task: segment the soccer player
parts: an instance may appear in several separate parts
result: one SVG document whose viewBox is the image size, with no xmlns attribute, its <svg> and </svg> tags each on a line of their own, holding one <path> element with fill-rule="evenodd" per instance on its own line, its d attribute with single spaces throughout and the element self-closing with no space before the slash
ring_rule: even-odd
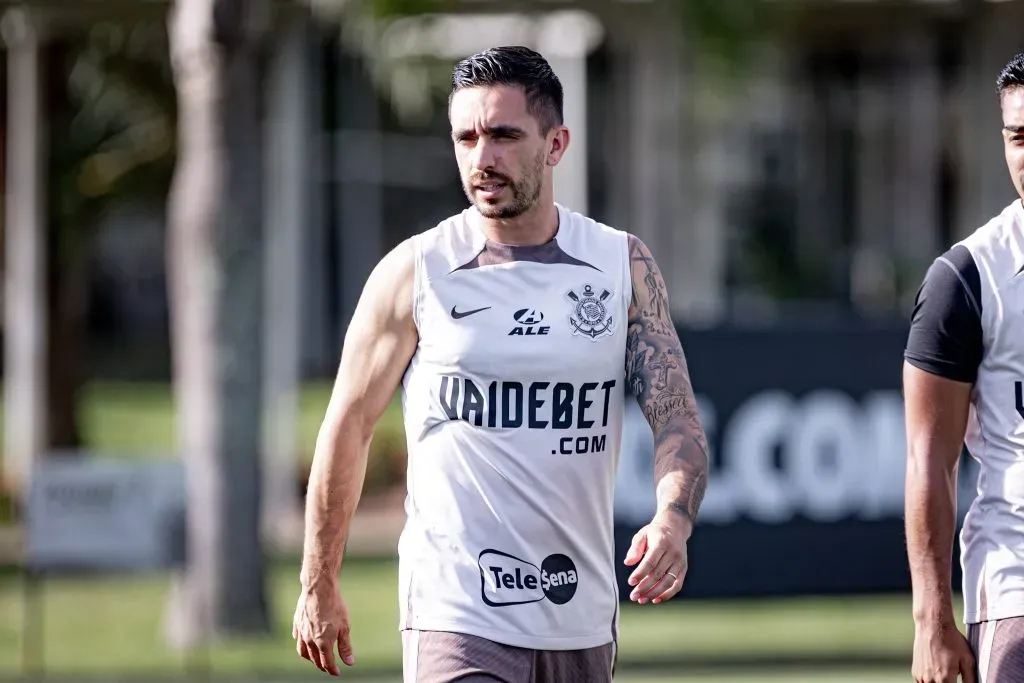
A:
<svg viewBox="0 0 1024 683">
<path fill-rule="evenodd" d="M 293 632 L 299 654 L 336 676 L 335 645 L 344 664 L 353 664 L 349 620 L 337 580 L 349 525 L 360 496 L 373 429 L 401 382 L 408 450 L 407 521 L 399 543 L 399 602 L 406 682 L 600 683 L 612 680 L 619 602 L 614 562 L 633 566 L 630 599 L 643 604 L 663 603 L 680 591 L 687 567 L 686 546 L 707 484 L 707 450 L 682 349 L 670 317 L 665 283 L 647 247 L 634 237 L 573 212 L 553 200 L 553 170 L 569 147 L 560 81 L 542 56 L 523 47 L 500 47 L 471 56 L 455 65 L 449 107 L 452 142 L 469 208 L 402 243 L 382 259 L 368 279 L 347 332 L 334 389 L 318 439 L 308 493 L 304 558 Z M 657 512 L 637 534 L 625 558 L 613 557 L 613 495 L 627 387 L 634 393 L 652 427 L 656 446 Z"/>
<path fill-rule="evenodd" d="M 1006 162 L 1020 199 L 936 260 L 928 271 L 918 293 L 905 354 L 904 383 L 908 453 L 906 484 L 906 532 L 913 587 L 914 648 L 912 673 L 919 683 L 948 683 L 962 676 L 965 682 L 1004 683 L 1024 681 L 1024 203 L 1024 52 L 1007 64 L 997 80 Z M 957 462 L 964 444 L 980 466 L 976 496 L 966 517 L 961 536 L 966 640 L 956 626 L 951 606 L 950 565 L 954 531 Z"/>
</svg>

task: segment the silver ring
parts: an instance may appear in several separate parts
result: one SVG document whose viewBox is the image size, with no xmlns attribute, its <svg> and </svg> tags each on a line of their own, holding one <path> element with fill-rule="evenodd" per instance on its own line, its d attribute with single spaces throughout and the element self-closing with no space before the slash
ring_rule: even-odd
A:
<svg viewBox="0 0 1024 683">
<path fill-rule="evenodd" d="M 666 572 L 667 577 L 668 576 L 670 576 L 674 579 L 672 580 L 677 580 L 677 575 L 676 575 L 671 572 Z"/>
</svg>

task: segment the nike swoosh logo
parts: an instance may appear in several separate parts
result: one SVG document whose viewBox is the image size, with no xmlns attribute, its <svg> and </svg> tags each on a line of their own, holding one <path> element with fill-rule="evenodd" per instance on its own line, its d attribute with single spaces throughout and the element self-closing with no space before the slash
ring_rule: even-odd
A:
<svg viewBox="0 0 1024 683">
<path fill-rule="evenodd" d="M 461 319 L 482 311 L 490 309 L 492 307 L 485 307 L 468 311 L 460 312 L 456 311 L 456 307 L 454 305 L 451 310 L 451 317 L 456 320 Z"/>
</svg>

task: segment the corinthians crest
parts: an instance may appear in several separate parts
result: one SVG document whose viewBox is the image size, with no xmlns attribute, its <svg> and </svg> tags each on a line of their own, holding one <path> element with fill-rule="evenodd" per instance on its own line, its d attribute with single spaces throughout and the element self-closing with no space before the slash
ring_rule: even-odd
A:
<svg viewBox="0 0 1024 683">
<path fill-rule="evenodd" d="M 599 294 L 590 284 L 585 284 L 580 293 L 574 290 L 568 292 L 567 296 L 574 304 L 570 319 L 573 334 L 584 336 L 594 340 L 613 331 L 613 319 L 605 303 L 613 294 L 608 290 L 603 288 Z"/>
</svg>

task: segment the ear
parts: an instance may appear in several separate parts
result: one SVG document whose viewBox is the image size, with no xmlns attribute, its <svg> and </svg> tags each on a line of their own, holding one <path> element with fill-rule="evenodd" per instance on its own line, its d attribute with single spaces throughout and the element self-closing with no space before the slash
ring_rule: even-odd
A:
<svg viewBox="0 0 1024 683">
<path fill-rule="evenodd" d="M 564 126 L 558 126 L 549 133 L 548 152 L 546 158 L 546 164 L 551 167 L 557 166 L 561 159 L 568 149 L 570 138 L 569 130 Z"/>
</svg>

